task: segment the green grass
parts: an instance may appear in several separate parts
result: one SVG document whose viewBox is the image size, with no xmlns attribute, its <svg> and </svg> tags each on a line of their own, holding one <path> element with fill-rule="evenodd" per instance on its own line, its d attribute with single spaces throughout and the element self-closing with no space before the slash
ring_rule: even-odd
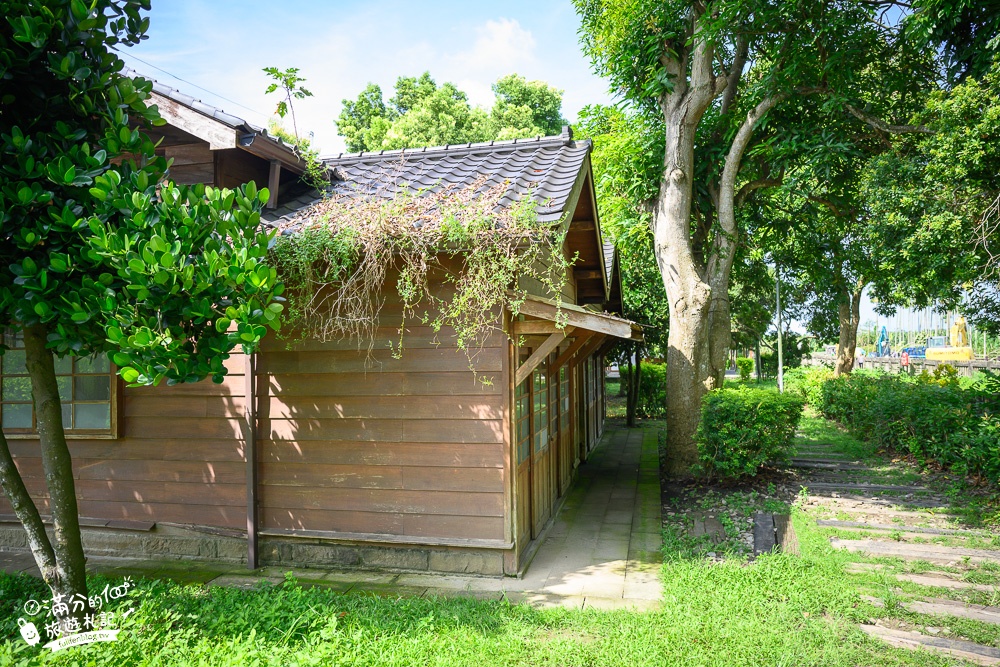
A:
<svg viewBox="0 0 1000 667">
<path fill-rule="evenodd" d="M 0 665 L 163 666 L 433 665 L 438 666 L 547 665 L 588 666 L 741 665 L 813 666 L 950 665 L 953 659 L 891 648 L 859 631 L 858 625 L 879 617 L 912 629 L 932 625 L 949 629 L 949 636 L 999 646 L 996 629 L 978 622 L 920 616 L 904 610 L 899 603 L 916 595 L 947 597 L 984 604 L 1000 604 L 997 595 L 925 588 L 893 578 L 893 573 L 950 570 L 979 583 L 1000 583 L 1000 567 L 985 566 L 971 570 L 872 558 L 831 548 L 829 530 L 817 526 L 814 518 L 797 504 L 790 507 L 777 497 L 774 483 L 762 480 L 759 489 L 722 492 L 695 489 L 688 505 L 693 509 L 728 508 L 737 523 L 759 510 L 790 511 L 802 554 L 769 554 L 750 562 L 745 550 L 734 543 L 717 544 L 686 534 L 682 515 L 664 529 L 663 604 L 656 612 L 541 610 L 522 605 L 468 598 L 392 598 L 300 586 L 294 580 L 249 591 L 141 580 L 135 594 L 138 611 L 130 617 L 119 641 L 51 653 L 27 646 L 18 635 L 16 619 L 25 599 L 45 594 L 40 582 L 26 577 L 0 574 Z M 815 415 L 806 415 L 799 442 L 832 442 L 838 450 L 877 462 L 871 449 Z M 850 562 L 882 563 L 885 569 L 859 574 L 844 573 Z M 864 602 L 863 594 L 883 600 L 883 609 Z M 738 527 L 726 525 L 727 539 L 732 540 Z M 107 579 L 93 578 L 92 585 L 101 589 Z M 710 552 L 721 553 L 721 562 L 705 557 Z"/>
<path fill-rule="evenodd" d="M 620 384 L 620 379 L 605 379 L 605 388 L 607 400 L 606 415 L 609 418 L 626 418 L 626 396 L 619 396 Z"/>
<path fill-rule="evenodd" d="M 875 448 L 859 440 L 845 430 L 821 416 L 813 408 L 806 406 L 795 440 L 795 445 L 798 450 L 807 450 L 813 447 L 824 445 L 832 445 L 838 453 L 846 454 L 850 458 L 864 461 L 875 460 L 876 453 Z"/>
<path fill-rule="evenodd" d="M 744 558 L 731 558 L 715 565 L 701 558 L 700 549 L 682 536 L 668 533 L 663 567 L 664 603 L 660 611 L 649 613 L 551 610 L 472 599 L 393 599 L 297 586 L 294 582 L 247 591 L 144 581 L 137 591 L 138 608 L 117 642 L 65 650 L 55 654 L 29 647 L 16 636 L 14 616 L 4 618 L 0 665 L 221 665 L 690 665 L 944 665 L 946 661 L 895 652 L 862 635 L 855 625 L 876 612 L 860 601 L 856 586 L 842 575 L 847 554 L 832 551 L 803 516 L 795 517 L 804 556 L 771 555 L 748 567 Z M 20 603 L 16 591 L 30 593 L 17 578 L 0 575 L 7 603 Z"/>
</svg>

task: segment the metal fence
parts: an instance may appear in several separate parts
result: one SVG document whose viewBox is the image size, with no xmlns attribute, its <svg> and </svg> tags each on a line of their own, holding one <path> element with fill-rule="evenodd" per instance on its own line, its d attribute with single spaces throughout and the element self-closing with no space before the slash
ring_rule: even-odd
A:
<svg viewBox="0 0 1000 667">
<path fill-rule="evenodd" d="M 924 358 L 910 358 L 910 365 L 908 370 L 901 366 L 900 357 L 856 357 L 855 368 L 877 369 L 888 372 L 908 372 L 912 374 L 918 374 L 924 370 L 932 373 L 936 367 L 942 364 L 947 364 L 955 368 L 960 376 L 972 376 L 976 371 L 985 370 L 1000 371 L 1000 360 L 994 359 L 977 359 L 970 361 L 950 361 L 928 360 Z M 803 365 L 815 366 L 824 365 L 833 365 L 837 362 L 835 355 L 821 354 L 813 354 L 808 358 L 803 358 Z"/>
</svg>

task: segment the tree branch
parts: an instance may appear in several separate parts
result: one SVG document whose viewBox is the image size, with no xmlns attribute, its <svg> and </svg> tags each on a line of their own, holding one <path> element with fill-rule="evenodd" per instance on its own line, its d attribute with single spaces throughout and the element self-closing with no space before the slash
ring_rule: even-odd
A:
<svg viewBox="0 0 1000 667">
<path fill-rule="evenodd" d="M 745 34 L 741 33 L 737 39 L 736 50 L 734 56 L 734 61 L 727 78 L 726 88 L 721 107 L 721 114 L 725 114 L 732 104 L 736 97 L 738 84 L 748 55 L 749 43 L 749 39 Z"/>
<path fill-rule="evenodd" d="M 892 125 L 872 115 L 860 110 L 849 104 L 845 106 L 849 113 L 872 127 L 881 131 L 893 134 L 916 133 L 934 134 L 935 131 L 923 125 Z"/>
<path fill-rule="evenodd" d="M 838 218 L 842 216 L 842 212 L 840 208 L 831 201 L 824 198 L 813 195 L 806 195 L 806 198 L 810 201 L 817 203 L 826 207 Z"/>
<path fill-rule="evenodd" d="M 748 182 L 742 186 L 735 196 L 736 206 L 742 205 L 750 194 L 756 190 L 768 187 L 776 187 L 781 185 L 783 181 L 783 173 L 776 178 L 763 178 Z"/>
</svg>

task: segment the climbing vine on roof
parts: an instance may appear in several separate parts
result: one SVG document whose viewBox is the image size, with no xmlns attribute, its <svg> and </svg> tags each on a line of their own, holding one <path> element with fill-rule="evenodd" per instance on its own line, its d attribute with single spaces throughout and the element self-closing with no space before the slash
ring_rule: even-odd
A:
<svg viewBox="0 0 1000 667">
<path fill-rule="evenodd" d="M 503 307 L 517 313 L 526 295 L 525 282 L 537 281 L 548 294 L 560 295 L 575 257 L 565 255 L 565 231 L 546 223 L 539 223 L 531 196 L 500 206 L 507 184 L 485 189 L 481 180 L 464 188 L 450 187 L 433 192 L 402 193 L 391 199 L 331 195 L 284 224 L 272 253 L 287 289 L 288 309 L 285 330 L 298 339 L 332 340 L 352 337 L 371 351 L 378 339 L 379 314 L 386 303 L 397 299 L 403 316 L 391 345 L 395 357 L 401 354 L 405 326 L 417 324 L 431 326 L 436 333 L 453 329 L 457 347 L 467 353 L 471 364 L 478 349 L 499 324 Z"/>
</svg>

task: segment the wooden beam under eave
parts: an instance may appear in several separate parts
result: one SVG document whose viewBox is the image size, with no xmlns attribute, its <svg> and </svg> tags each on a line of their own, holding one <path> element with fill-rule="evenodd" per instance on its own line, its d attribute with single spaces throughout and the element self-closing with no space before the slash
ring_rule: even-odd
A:
<svg viewBox="0 0 1000 667">
<path fill-rule="evenodd" d="M 551 334 L 564 331 L 565 327 L 559 328 L 555 322 L 548 320 L 529 320 L 525 321 L 515 321 L 513 325 L 513 332 L 515 336 L 538 334 Z"/>
<path fill-rule="evenodd" d="M 594 334 L 594 332 L 583 329 L 578 329 L 576 338 L 565 351 L 560 354 L 552 365 L 554 370 L 558 370 L 560 368 L 581 349 Z"/>
<path fill-rule="evenodd" d="M 237 134 L 236 130 L 216 120 L 198 112 L 174 100 L 153 92 L 150 99 L 157 107 L 160 114 L 167 123 L 207 142 L 211 150 L 217 150 L 237 147 Z"/>
<path fill-rule="evenodd" d="M 549 303 L 536 299 L 528 298 L 519 306 L 519 313 L 553 321 L 561 320 L 578 328 L 582 328 L 622 338 L 629 338 L 631 334 L 631 322 L 599 314 L 586 312 L 579 309 L 563 308 L 557 308 L 555 304 Z"/>
<path fill-rule="evenodd" d="M 516 371 L 515 380 L 515 386 L 520 385 L 545 359 L 566 337 L 568 331 L 561 331 L 552 334 L 542 343 Z"/>
<path fill-rule="evenodd" d="M 277 160 L 271 160 L 270 163 L 268 182 L 269 197 L 265 207 L 268 209 L 273 209 L 277 207 L 279 186 L 280 182 L 281 163 Z"/>
</svg>

